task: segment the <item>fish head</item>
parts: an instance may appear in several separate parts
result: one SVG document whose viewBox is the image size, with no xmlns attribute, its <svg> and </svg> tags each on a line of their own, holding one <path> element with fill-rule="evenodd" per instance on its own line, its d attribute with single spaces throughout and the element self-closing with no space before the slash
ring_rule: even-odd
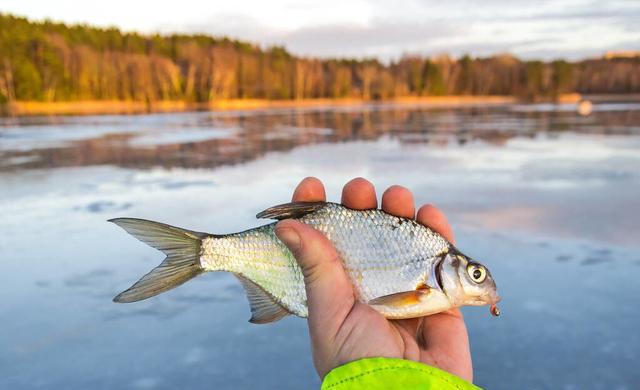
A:
<svg viewBox="0 0 640 390">
<path fill-rule="evenodd" d="M 445 255 L 438 266 L 439 270 L 438 274 L 440 286 L 451 302 L 453 306 L 472 305 L 478 306 L 487 304 L 494 305 L 500 301 L 496 285 L 489 271 L 485 266 L 474 260 L 456 251 L 451 250 Z"/>
</svg>

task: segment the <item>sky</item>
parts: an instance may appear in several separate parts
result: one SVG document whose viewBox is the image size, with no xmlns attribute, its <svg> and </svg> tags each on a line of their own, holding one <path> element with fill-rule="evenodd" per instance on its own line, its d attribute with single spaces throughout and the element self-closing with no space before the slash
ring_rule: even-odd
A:
<svg viewBox="0 0 640 390">
<path fill-rule="evenodd" d="M 375 57 L 387 61 L 409 54 L 432 55 L 445 54 L 482 56 L 508 52 L 527 59 L 582 58 L 599 56 L 609 50 L 640 50 L 640 0 L 613 0 L 605 1 L 583 0 L 409 0 L 212 0 L 149 1 L 145 0 L 75 1 L 69 0 L 0 0 L 0 11 L 36 19 L 49 18 L 58 21 L 87 23 L 99 26 L 115 26 L 128 31 L 171 33 L 178 32 L 223 35 L 256 43 L 263 46 L 282 45 L 297 55 L 323 57 Z"/>
</svg>

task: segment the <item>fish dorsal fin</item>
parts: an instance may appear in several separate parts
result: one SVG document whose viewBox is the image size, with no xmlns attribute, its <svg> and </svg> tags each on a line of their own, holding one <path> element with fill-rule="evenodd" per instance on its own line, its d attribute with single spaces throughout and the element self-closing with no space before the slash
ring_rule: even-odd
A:
<svg viewBox="0 0 640 390">
<path fill-rule="evenodd" d="M 257 284 L 242 275 L 234 275 L 239 279 L 245 290 L 248 298 L 251 310 L 252 316 L 249 322 L 257 324 L 263 324 L 277 321 L 284 317 L 290 313 L 276 301 L 274 297 Z"/>
<path fill-rule="evenodd" d="M 292 202 L 271 207 L 261 212 L 256 215 L 257 218 L 282 220 L 292 218 L 300 218 L 325 206 L 328 202 Z"/>
<path fill-rule="evenodd" d="M 414 305 L 420 303 L 422 299 L 429 295 L 431 289 L 427 287 L 423 287 L 415 290 L 408 291 L 391 294 L 372 299 L 368 303 L 369 305 L 380 306 L 385 306 L 395 308 L 400 308 Z"/>
</svg>

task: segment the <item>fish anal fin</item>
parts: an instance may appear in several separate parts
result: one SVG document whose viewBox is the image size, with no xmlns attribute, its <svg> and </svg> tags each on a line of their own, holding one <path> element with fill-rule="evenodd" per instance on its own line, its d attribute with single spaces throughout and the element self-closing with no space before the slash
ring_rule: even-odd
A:
<svg viewBox="0 0 640 390">
<path fill-rule="evenodd" d="M 295 202 L 283 204 L 271 207 L 257 214 L 256 217 L 263 219 L 273 219 L 280 220 L 292 218 L 300 218 L 325 206 L 328 202 Z"/>
<path fill-rule="evenodd" d="M 249 302 L 252 316 L 249 322 L 256 324 L 263 324 L 277 321 L 291 313 L 279 304 L 273 296 L 257 284 L 244 276 L 236 274 L 235 276 L 239 279 L 247 295 Z"/>
<path fill-rule="evenodd" d="M 370 305 L 385 306 L 399 308 L 415 305 L 419 303 L 430 294 L 430 288 L 425 285 L 419 287 L 419 289 L 391 294 L 372 299 L 367 303 Z"/>
</svg>

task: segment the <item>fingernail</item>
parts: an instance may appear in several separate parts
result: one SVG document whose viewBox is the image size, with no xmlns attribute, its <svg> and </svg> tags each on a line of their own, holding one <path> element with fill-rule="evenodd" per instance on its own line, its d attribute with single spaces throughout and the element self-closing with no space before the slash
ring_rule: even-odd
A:
<svg viewBox="0 0 640 390">
<path fill-rule="evenodd" d="M 293 252 L 297 251 L 300 246 L 300 237 L 298 233 L 294 229 L 286 227 L 282 228 L 276 227 L 275 233 L 282 242 Z"/>
</svg>

